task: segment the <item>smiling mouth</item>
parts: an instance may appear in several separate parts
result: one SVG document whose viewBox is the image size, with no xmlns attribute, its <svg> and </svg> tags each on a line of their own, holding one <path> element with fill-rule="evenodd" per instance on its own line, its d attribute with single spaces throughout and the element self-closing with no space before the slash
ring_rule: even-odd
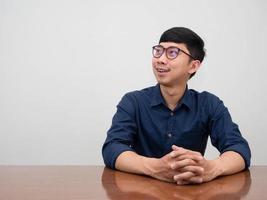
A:
<svg viewBox="0 0 267 200">
<path fill-rule="evenodd" d="M 170 69 L 162 68 L 156 68 L 156 71 L 160 73 L 166 73 L 170 71 Z"/>
</svg>

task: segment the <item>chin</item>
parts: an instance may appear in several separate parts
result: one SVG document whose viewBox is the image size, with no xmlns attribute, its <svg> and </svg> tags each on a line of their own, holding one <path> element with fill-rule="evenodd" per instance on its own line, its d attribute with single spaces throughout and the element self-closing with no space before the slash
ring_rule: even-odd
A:
<svg viewBox="0 0 267 200">
<path fill-rule="evenodd" d="M 157 80 L 158 84 L 159 84 L 166 87 L 170 87 L 172 84 L 170 82 L 161 80 Z"/>
</svg>

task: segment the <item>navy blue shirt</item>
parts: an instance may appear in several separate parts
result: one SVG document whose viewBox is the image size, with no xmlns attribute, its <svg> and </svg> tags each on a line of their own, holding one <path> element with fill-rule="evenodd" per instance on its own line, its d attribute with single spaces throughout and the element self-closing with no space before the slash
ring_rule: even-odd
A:
<svg viewBox="0 0 267 200">
<path fill-rule="evenodd" d="M 237 125 L 232 120 L 228 110 L 220 99 L 211 93 L 205 92 L 200 93 L 191 89 L 187 89 L 174 111 L 170 110 L 166 105 L 164 99 L 161 94 L 159 85 L 141 90 L 128 93 L 122 98 L 117 107 L 117 111 L 113 118 L 111 127 L 108 131 L 106 140 L 102 148 L 102 152 L 105 165 L 111 168 L 115 169 L 115 163 L 118 156 L 125 151 L 133 151 L 142 156 L 159 158 L 172 151 L 171 146 L 174 144 L 180 147 L 200 152 L 203 156 L 205 151 L 208 137 L 210 136 L 212 145 L 216 147 L 220 153 L 228 151 L 234 151 L 240 154 L 243 158 L 245 162 L 246 168 L 250 166 L 250 160 L 251 156 L 250 149 L 246 140 L 242 136 Z"/>
</svg>

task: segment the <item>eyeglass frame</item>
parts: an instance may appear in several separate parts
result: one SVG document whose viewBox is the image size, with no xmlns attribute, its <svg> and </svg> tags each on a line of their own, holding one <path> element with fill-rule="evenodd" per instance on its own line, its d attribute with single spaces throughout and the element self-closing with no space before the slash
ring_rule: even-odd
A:
<svg viewBox="0 0 267 200">
<path fill-rule="evenodd" d="M 166 57 L 170 60 L 173 60 L 178 57 L 180 51 L 187 55 L 194 60 L 198 60 L 192 56 L 192 55 L 177 47 L 173 46 L 168 47 L 166 48 L 159 44 L 152 47 L 152 54 L 154 58 L 160 58 L 165 52 Z M 178 50 L 177 56 L 173 58 L 169 58 L 167 54 L 166 53 L 168 49 L 171 49 L 169 48 L 174 48 Z M 164 49 L 163 50 L 162 54 L 158 57 L 154 56 L 154 50 L 156 47 L 160 47 Z"/>
</svg>

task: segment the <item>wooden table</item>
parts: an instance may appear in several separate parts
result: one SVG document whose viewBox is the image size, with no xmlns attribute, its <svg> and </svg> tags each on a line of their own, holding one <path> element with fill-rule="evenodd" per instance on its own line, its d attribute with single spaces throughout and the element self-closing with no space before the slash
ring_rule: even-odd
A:
<svg viewBox="0 0 267 200">
<path fill-rule="evenodd" d="M 121 200 L 160 199 L 179 199 L 184 200 L 193 199 L 198 200 L 202 199 L 209 200 L 214 199 L 218 200 L 247 199 L 267 199 L 265 192 L 267 191 L 267 166 L 252 166 L 250 170 L 233 175 L 219 178 L 213 181 L 199 185 L 182 186 L 178 186 L 174 184 L 162 182 L 148 177 L 130 174 L 117 171 L 111 170 L 102 166 L 0 166 L 0 200 L 66 200 L 117 199 Z"/>
</svg>

